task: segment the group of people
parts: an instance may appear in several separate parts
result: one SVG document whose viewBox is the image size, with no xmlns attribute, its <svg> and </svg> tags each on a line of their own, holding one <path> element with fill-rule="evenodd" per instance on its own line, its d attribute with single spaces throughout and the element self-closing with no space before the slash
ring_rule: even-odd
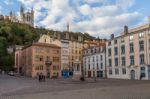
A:
<svg viewBox="0 0 150 99">
<path fill-rule="evenodd" d="M 38 77 L 39 81 L 39 82 L 44 81 L 45 81 L 45 74 L 44 76 L 41 72 Z"/>
</svg>

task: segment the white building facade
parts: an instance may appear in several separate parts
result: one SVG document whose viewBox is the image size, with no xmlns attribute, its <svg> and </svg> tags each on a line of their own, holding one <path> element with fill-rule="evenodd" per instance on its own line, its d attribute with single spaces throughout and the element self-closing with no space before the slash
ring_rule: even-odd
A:
<svg viewBox="0 0 150 99">
<path fill-rule="evenodd" d="M 84 55 L 83 56 L 83 61 L 84 71 L 85 77 L 99 77 L 103 78 L 101 77 L 106 77 L 106 65 L 105 61 L 106 63 L 105 58 L 105 46 L 92 46 L 94 47 L 90 47 L 83 50 Z"/>
<path fill-rule="evenodd" d="M 150 26 L 149 24 L 145 24 L 145 25 L 132 29 L 128 30 L 128 28 L 126 25 L 124 28 L 124 32 L 120 34 L 122 35 L 114 38 L 114 37 L 113 33 L 110 40 L 106 42 L 106 54 L 107 76 L 108 78 L 127 79 L 135 79 L 150 80 Z"/>
</svg>

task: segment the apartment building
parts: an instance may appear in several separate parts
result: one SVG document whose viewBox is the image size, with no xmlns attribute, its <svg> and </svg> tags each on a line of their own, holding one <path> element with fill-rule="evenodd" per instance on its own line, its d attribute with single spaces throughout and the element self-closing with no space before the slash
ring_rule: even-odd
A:
<svg viewBox="0 0 150 99">
<path fill-rule="evenodd" d="M 86 77 L 106 77 L 106 70 L 105 55 L 105 44 L 103 43 L 104 44 L 99 44 L 94 46 L 88 47 L 83 50 L 83 59 L 84 73 Z"/>
<path fill-rule="evenodd" d="M 15 53 L 15 63 L 19 69 L 17 69 L 21 71 L 19 72 L 27 76 L 36 77 L 41 73 L 48 77 L 58 76 L 59 78 L 61 75 L 61 58 L 60 60 L 61 54 L 61 48 L 58 46 L 53 44 L 41 43 L 32 43 L 32 44 L 25 47 L 21 50 L 17 50 Z"/>
<path fill-rule="evenodd" d="M 112 78 L 127 79 L 138 79 L 149 80 L 150 78 L 150 23 L 137 27 L 132 29 L 129 29 L 129 31 L 127 26 L 124 27 L 124 32 L 122 32 L 120 36 L 116 37 L 115 38 L 113 33 L 111 36 L 111 39 L 106 42 L 106 55 L 107 71 L 108 78 Z"/>
<path fill-rule="evenodd" d="M 43 34 L 45 35 L 42 35 L 38 41 L 38 42 L 50 44 L 54 44 L 60 47 L 61 47 L 61 68 L 62 72 L 64 70 L 69 70 L 69 41 L 64 39 L 65 40 L 61 39 L 57 39 L 54 37 L 50 37 L 49 35 Z"/>
</svg>

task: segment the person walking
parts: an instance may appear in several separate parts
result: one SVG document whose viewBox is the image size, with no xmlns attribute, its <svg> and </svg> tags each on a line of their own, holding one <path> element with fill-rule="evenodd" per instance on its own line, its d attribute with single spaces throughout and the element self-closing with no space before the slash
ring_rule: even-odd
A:
<svg viewBox="0 0 150 99">
<path fill-rule="evenodd" d="M 40 72 L 39 76 L 38 80 L 39 78 L 39 82 L 41 82 L 42 78 L 42 74 Z"/>
</svg>

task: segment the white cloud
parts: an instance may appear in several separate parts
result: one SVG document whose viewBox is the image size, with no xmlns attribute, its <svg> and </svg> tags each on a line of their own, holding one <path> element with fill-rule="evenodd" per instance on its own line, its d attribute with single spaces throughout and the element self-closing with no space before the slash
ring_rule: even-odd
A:
<svg viewBox="0 0 150 99">
<path fill-rule="evenodd" d="M 91 10 L 92 10 L 88 4 L 87 4 L 80 6 L 80 8 L 79 9 L 82 14 L 87 15 L 91 14 Z"/>
<path fill-rule="evenodd" d="M 37 25 L 41 25 L 47 28 L 59 30 L 61 31 L 66 30 L 66 25 L 69 21 L 71 29 L 69 30 L 74 31 L 87 32 L 94 36 L 107 37 L 112 33 L 119 34 L 125 24 L 126 25 L 132 26 L 136 24 L 139 24 L 140 20 L 139 20 L 142 16 L 142 14 L 136 11 L 132 12 L 128 11 L 130 7 L 134 6 L 135 0 L 114 0 L 114 3 L 110 0 L 62 0 L 18 0 L 28 7 L 32 7 L 33 6 L 35 13 L 35 24 Z M 100 4 L 95 6 L 94 5 L 94 4 Z"/>
<path fill-rule="evenodd" d="M 3 3 L 7 5 L 13 5 L 15 3 L 8 1 L 10 0 L 3 0 Z"/>
</svg>

